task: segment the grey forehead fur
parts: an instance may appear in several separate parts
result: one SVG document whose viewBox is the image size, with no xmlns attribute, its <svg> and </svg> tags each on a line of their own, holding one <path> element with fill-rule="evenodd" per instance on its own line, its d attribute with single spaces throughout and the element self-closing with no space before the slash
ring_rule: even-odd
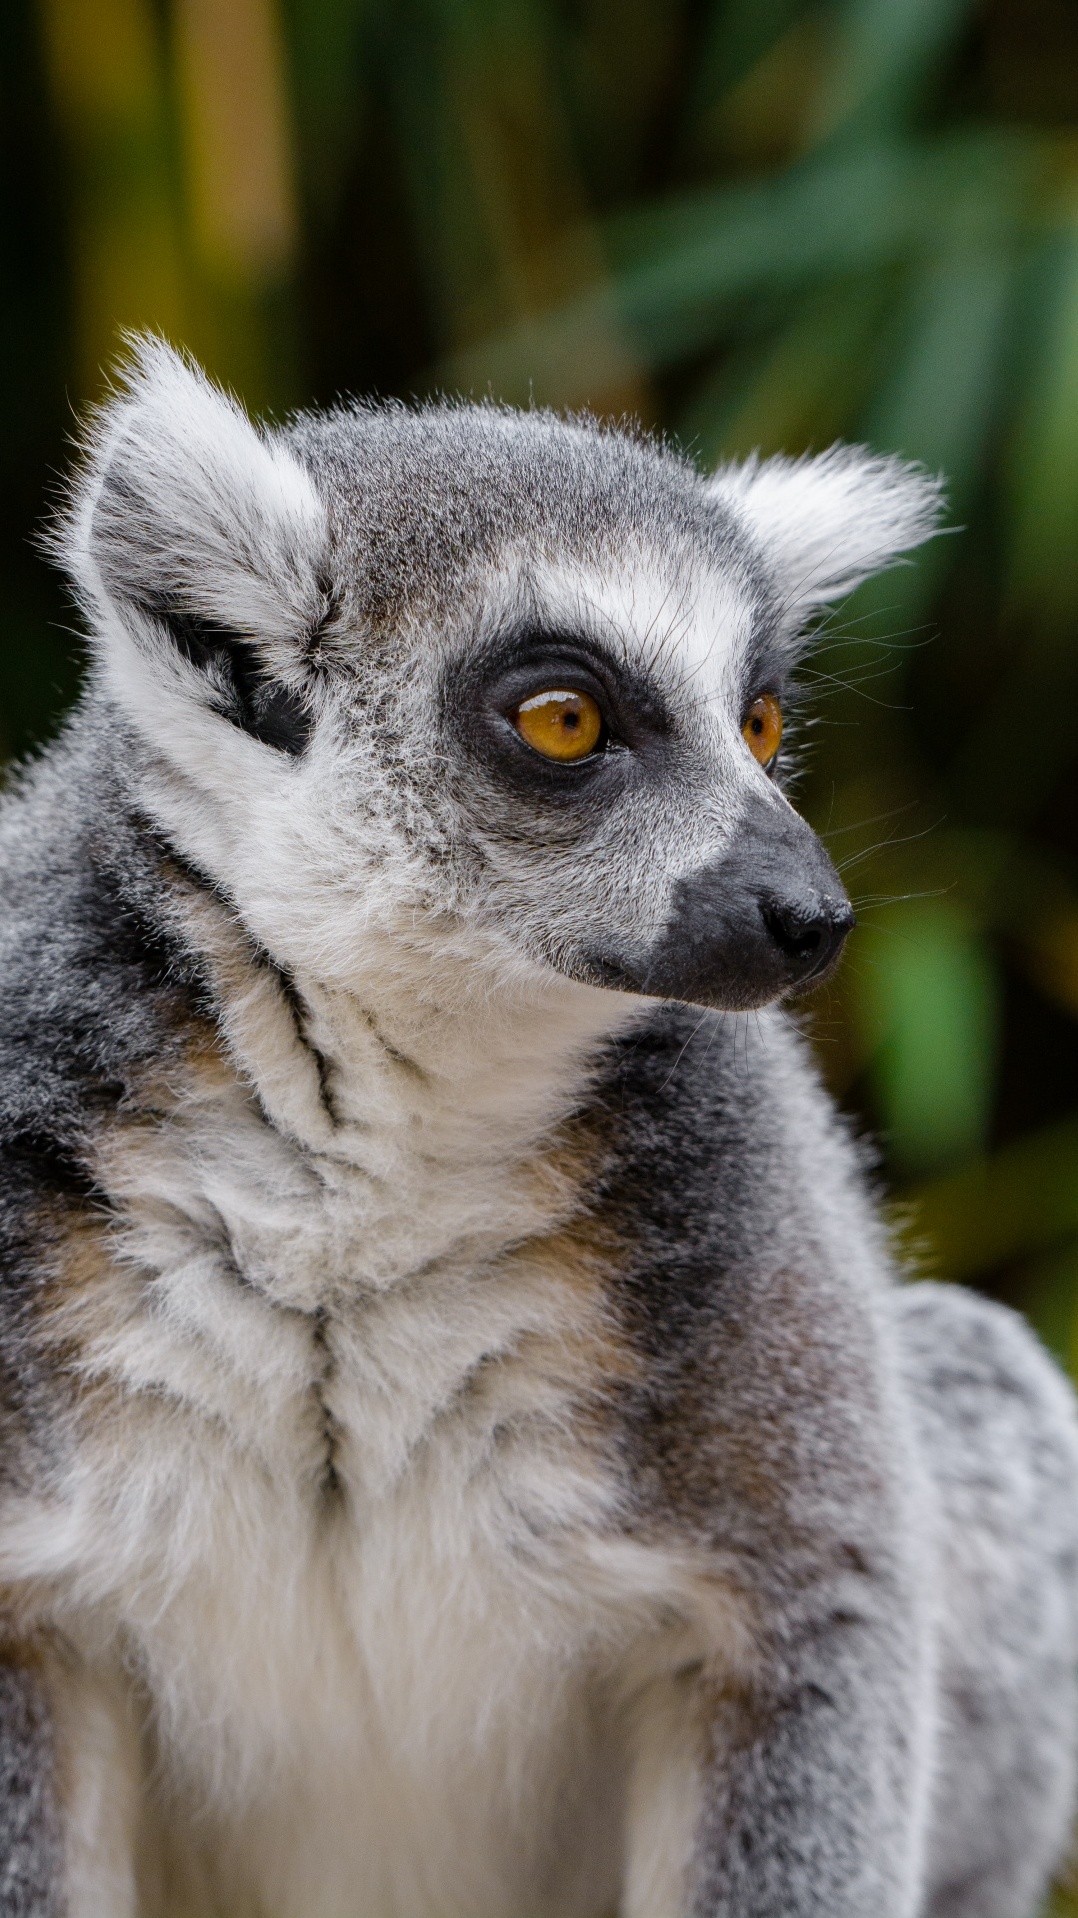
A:
<svg viewBox="0 0 1078 1918">
<path fill-rule="evenodd" d="M 476 575 L 515 550 L 533 560 L 610 566 L 639 554 L 735 572 L 756 595 L 765 592 L 762 565 L 747 533 L 687 459 L 638 431 L 608 428 L 586 414 L 567 420 L 546 411 L 520 412 L 492 405 L 440 402 L 412 410 L 399 404 L 346 406 L 325 415 L 301 414 L 285 431 L 286 444 L 307 468 L 327 506 L 333 547 L 343 564 L 350 610 L 376 623 L 424 602 L 444 608 Z"/>
</svg>

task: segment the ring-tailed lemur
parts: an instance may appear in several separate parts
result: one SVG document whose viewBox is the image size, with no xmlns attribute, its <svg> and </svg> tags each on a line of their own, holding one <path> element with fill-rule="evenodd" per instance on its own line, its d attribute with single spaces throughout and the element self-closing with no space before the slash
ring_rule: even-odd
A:
<svg viewBox="0 0 1078 1918">
<path fill-rule="evenodd" d="M 349 407 L 263 430 L 162 343 L 147 342 L 94 428 L 56 540 L 93 634 L 89 690 L 62 739 L 22 776 L 1 817 L 2 925 L 0 1915 L 17 1918 L 1011 1918 L 1028 1918 L 1066 1839 L 1075 1755 L 1078 1439 L 1070 1391 L 1015 1317 L 954 1288 L 897 1285 L 858 1157 L 777 1000 L 829 968 L 851 920 L 841 882 L 775 776 L 783 694 L 812 612 L 930 533 L 938 490 L 915 470 L 853 450 L 700 474 L 661 446 L 589 423 L 478 405 Z"/>
</svg>

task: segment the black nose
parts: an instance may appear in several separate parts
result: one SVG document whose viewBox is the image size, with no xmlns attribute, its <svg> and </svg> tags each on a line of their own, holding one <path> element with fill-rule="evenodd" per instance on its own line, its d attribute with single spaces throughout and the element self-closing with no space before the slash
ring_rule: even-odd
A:
<svg viewBox="0 0 1078 1918">
<path fill-rule="evenodd" d="M 784 994 L 803 990 L 823 977 L 836 959 L 855 918 L 835 869 L 817 837 L 800 817 L 768 796 L 745 814 L 723 859 L 685 876 L 675 887 L 669 918 L 638 974 L 635 990 L 732 1010 L 759 1007 Z"/>
<path fill-rule="evenodd" d="M 787 960 L 800 971 L 800 983 L 806 984 L 826 970 L 837 956 L 845 939 L 856 922 L 850 902 L 843 896 L 833 897 L 813 892 L 798 896 L 761 899 L 761 914 L 766 929 Z"/>
</svg>

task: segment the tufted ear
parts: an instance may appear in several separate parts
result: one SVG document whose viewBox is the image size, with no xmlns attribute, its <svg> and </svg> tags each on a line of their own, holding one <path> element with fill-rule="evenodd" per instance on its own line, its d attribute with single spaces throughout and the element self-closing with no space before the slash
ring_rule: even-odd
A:
<svg viewBox="0 0 1078 1918">
<path fill-rule="evenodd" d="M 794 631 L 813 611 L 837 599 L 935 533 L 942 508 L 942 480 L 899 458 L 874 455 L 865 448 L 836 445 L 822 455 L 749 461 L 717 469 L 708 489 L 732 510 L 749 531 L 772 576 L 787 628 Z"/>
<path fill-rule="evenodd" d="M 309 730 L 306 652 L 329 608 L 322 570 L 326 541 L 325 512 L 308 474 L 277 437 L 255 427 L 240 407 L 159 338 L 138 339 L 114 396 L 103 406 L 87 432 L 82 466 L 47 544 L 72 577 L 92 628 L 94 643 L 114 682 L 124 683 L 124 666 L 144 668 L 271 746 L 301 752 Z"/>
</svg>

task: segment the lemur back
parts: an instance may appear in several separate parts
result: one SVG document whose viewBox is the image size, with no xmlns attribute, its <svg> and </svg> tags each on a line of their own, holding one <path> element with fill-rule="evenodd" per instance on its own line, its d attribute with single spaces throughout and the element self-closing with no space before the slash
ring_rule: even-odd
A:
<svg viewBox="0 0 1078 1918">
<path fill-rule="evenodd" d="M 611 1918 L 1029 1918 L 1066 1841 L 1074 1777 L 1078 1439 L 1070 1390 L 1014 1316 L 947 1287 L 899 1284 L 855 1144 L 831 1108 L 783 1001 L 830 970 L 852 918 L 827 854 L 787 801 L 778 736 L 813 612 L 932 531 L 939 493 L 920 472 L 852 449 L 701 475 L 667 449 L 590 423 L 484 407 L 350 408 L 261 430 L 167 347 L 148 341 L 95 425 L 54 543 L 84 606 L 93 657 L 87 693 L 61 741 L 20 777 L 0 814 L 0 1443 L 5 1655 L 0 1670 L 1 1918 Z"/>
</svg>

